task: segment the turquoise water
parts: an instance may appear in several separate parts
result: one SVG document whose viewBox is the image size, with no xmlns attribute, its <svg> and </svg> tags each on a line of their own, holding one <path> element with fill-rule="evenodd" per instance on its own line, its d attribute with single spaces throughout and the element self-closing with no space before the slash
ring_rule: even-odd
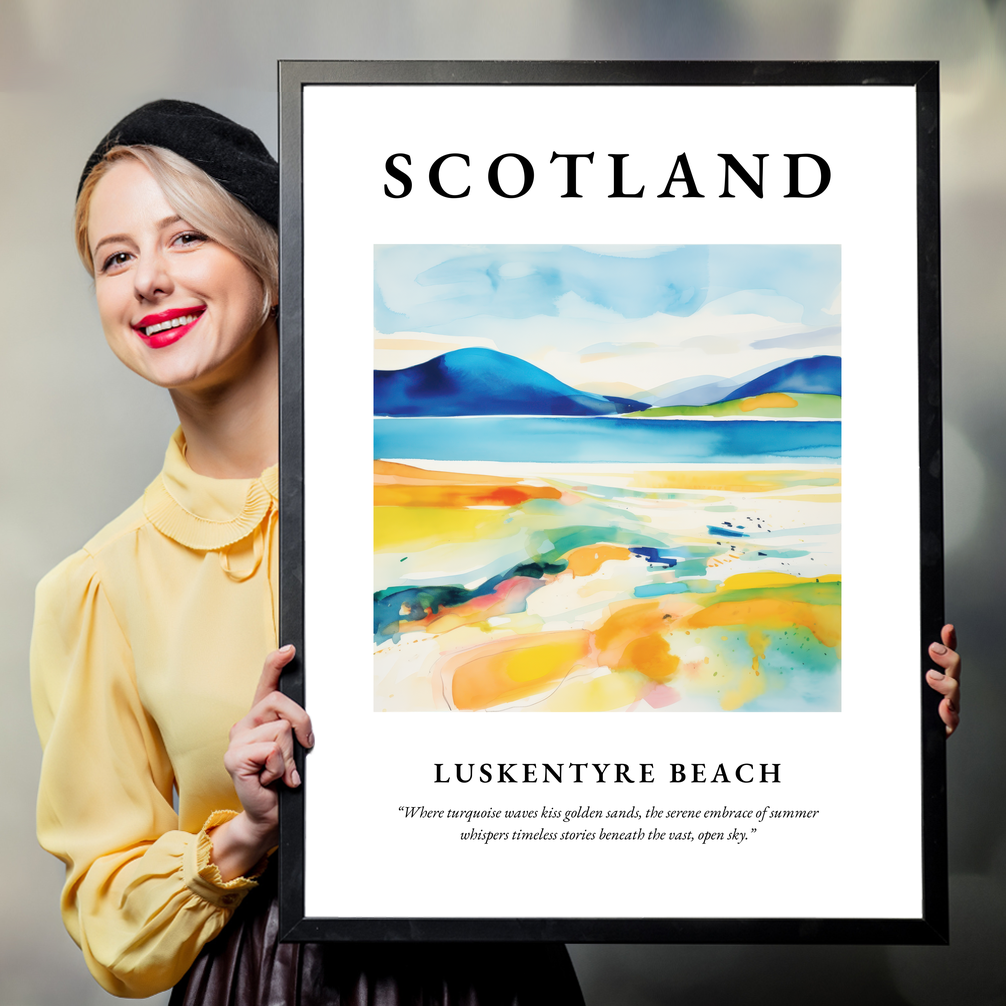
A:
<svg viewBox="0 0 1006 1006">
<path fill-rule="evenodd" d="M 619 417 L 551 417 L 478 416 L 472 417 L 374 418 L 374 458 L 421 459 L 445 461 L 689 463 L 736 464 L 834 463 L 841 458 L 841 421 L 631 419 Z"/>
</svg>

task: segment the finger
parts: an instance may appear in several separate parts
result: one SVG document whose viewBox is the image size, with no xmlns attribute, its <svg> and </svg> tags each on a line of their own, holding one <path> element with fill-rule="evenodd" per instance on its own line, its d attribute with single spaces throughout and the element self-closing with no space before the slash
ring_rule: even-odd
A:
<svg viewBox="0 0 1006 1006">
<path fill-rule="evenodd" d="M 232 776 L 247 780 L 257 780 L 261 786 L 265 786 L 279 778 L 283 775 L 285 764 L 281 747 L 275 740 L 262 740 L 244 744 L 228 749 L 224 758 L 225 767 Z"/>
<path fill-rule="evenodd" d="M 278 719 L 286 720 L 292 725 L 301 744 L 306 747 L 313 747 L 314 739 L 311 719 L 304 709 L 292 699 L 279 691 L 273 691 L 263 698 L 240 723 L 245 729 Z"/>
<path fill-rule="evenodd" d="M 959 724 L 960 718 L 959 711 L 951 705 L 948 699 L 944 699 L 940 704 L 939 709 L 939 714 L 945 725 L 946 733 L 947 737 L 951 736 Z"/>
<path fill-rule="evenodd" d="M 929 686 L 945 697 L 949 702 L 954 711 L 959 711 L 958 700 L 960 685 L 956 679 L 947 674 L 932 669 L 927 672 L 926 679 Z"/>
<path fill-rule="evenodd" d="M 926 675 L 928 685 L 944 696 L 938 707 L 938 711 L 941 719 L 945 725 L 946 734 L 947 738 L 955 731 L 960 722 L 959 701 L 959 682 L 948 675 L 932 669 Z"/>
<path fill-rule="evenodd" d="M 929 654 L 932 660 L 938 664 L 947 674 L 955 679 L 959 677 L 961 659 L 957 652 L 941 643 L 932 643 L 929 648 Z"/>
<path fill-rule="evenodd" d="M 229 738 L 231 742 L 263 725 L 280 721 L 288 723 L 294 730 L 301 745 L 306 748 L 312 748 L 315 743 L 311 718 L 302 707 L 281 692 L 273 692 L 268 695 L 230 729 Z"/>
<path fill-rule="evenodd" d="M 267 695 L 277 689 L 280 676 L 284 667 L 292 660 L 296 653 L 294 645 L 287 645 L 270 653 L 265 660 L 259 682 L 252 703 L 252 708 L 256 705 Z"/>
<path fill-rule="evenodd" d="M 946 624 L 941 631 L 941 640 L 950 650 L 958 650 L 957 636 L 954 624 Z"/>
<path fill-rule="evenodd" d="M 282 776 L 286 785 L 295 788 L 300 785 L 300 777 L 295 763 L 291 725 L 284 719 L 277 719 L 259 725 L 241 734 L 236 740 L 235 746 L 240 747 L 272 742 L 279 746 L 283 761 Z"/>
<path fill-rule="evenodd" d="M 273 743 L 259 775 L 259 780 L 262 786 L 267 786 L 283 777 L 285 771 L 286 763 L 280 743 Z"/>
</svg>

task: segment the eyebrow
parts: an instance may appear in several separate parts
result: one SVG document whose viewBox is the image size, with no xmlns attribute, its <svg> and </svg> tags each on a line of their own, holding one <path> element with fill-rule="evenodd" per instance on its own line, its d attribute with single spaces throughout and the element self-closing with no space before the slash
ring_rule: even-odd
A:
<svg viewBox="0 0 1006 1006">
<path fill-rule="evenodd" d="M 98 251 L 104 244 L 118 242 L 131 242 L 132 238 L 126 234 L 113 234 L 102 238 L 94 247 L 92 251 L 92 257 L 96 257 Z M 175 214 L 158 221 L 155 225 L 156 229 L 160 230 L 173 224 L 179 222 L 183 219 L 180 215 Z"/>
</svg>

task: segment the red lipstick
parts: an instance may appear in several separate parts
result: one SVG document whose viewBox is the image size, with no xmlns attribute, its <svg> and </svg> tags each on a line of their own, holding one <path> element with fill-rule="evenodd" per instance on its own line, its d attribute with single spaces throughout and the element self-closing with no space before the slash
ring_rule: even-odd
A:
<svg viewBox="0 0 1006 1006">
<path fill-rule="evenodd" d="M 161 348 L 178 341 L 192 329 L 206 309 L 204 305 L 190 307 L 170 309 L 159 313 L 147 315 L 132 325 L 134 332 L 151 348 Z M 191 319 L 179 325 L 179 319 Z"/>
</svg>

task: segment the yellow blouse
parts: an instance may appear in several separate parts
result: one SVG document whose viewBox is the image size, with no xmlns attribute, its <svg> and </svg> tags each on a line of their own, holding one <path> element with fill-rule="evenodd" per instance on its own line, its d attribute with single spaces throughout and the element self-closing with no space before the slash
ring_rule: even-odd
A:
<svg viewBox="0 0 1006 1006">
<path fill-rule="evenodd" d="M 185 973 L 204 944 L 217 935 L 255 881 L 243 877 L 225 883 L 209 858 L 211 846 L 205 831 L 241 810 L 223 761 L 230 727 L 248 712 L 265 655 L 276 646 L 278 585 L 277 522 L 278 468 L 272 467 L 255 480 L 218 480 L 194 474 L 184 459 L 184 440 L 179 429 L 170 442 L 163 469 L 138 502 L 45 577 L 38 586 L 31 654 L 32 695 L 36 722 L 44 750 L 37 814 L 39 842 L 67 865 L 61 903 L 65 926 L 83 951 L 89 969 L 103 988 L 119 996 L 145 997 L 173 986 Z"/>
</svg>

